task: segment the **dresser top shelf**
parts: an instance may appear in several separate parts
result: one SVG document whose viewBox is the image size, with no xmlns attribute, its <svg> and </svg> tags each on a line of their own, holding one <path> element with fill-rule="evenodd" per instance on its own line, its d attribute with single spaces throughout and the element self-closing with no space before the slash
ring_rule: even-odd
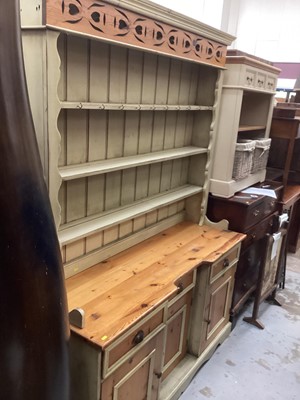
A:
<svg viewBox="0 0 300 400">
<path fill-rule="evenodd" d="M 204 263 L 213 263 L 244 238 L 243 234 L 227 231 L 222 231 L 206 226 L 202 226 L 189 222 L 182 222 L 147 240 L 77 275 L 67 279 L 66 284 L 68 297 L 69 309 L 80 308 L 85 311 L 85 327 L 81 329 L 72 326 L 72 330 L 102 349 L 106 347 L 117 337 L 169 298 L 177 293 L 178 289 L 176 283 L 183 276 Z"/>
</svg>

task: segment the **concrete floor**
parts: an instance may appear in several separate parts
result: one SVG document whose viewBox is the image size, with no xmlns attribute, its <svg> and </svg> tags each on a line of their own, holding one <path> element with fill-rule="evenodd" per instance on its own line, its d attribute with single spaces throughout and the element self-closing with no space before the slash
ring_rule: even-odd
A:
<svg viewBox="0 0 300 400">
<path fill-rule="evenodd" d="M 179 400 L 205 400 L 209 399 L 232 400 L 300 400 L 300 251 L 296 254 L 289 254 L 288 258 L 285 290 L 278 289 L 276 298 L 281 302 L 282 308 L 265 302 L 261 304 L 259 312 L 259 320 L 265 325 L 265 329 L 261 330 L 243 321 L 243 316 L 252 314 L 252 303 L 248 306 L 238 320 L 237 325 L 228 338 L 216 351 L 210 360 L 200 370 Z"/>
</svg>

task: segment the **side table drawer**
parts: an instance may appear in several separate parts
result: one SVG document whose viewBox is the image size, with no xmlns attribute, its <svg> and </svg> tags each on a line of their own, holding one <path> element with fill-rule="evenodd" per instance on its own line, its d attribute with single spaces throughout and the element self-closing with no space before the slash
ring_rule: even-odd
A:
<svg viewBox="0 0 300 400">
<path fill-rule="evenodd" d="M 262 239 L 267 233 L 272 234 L 276 229 L 275 225 L 275 220 L 277 213 L 274 213 L 264 219 L 258 224 L 247 231 L 247 235 L 242 244 L 242 249 L 244 249 L 249 246 L 255 241 Z"/>
<path fill-rule="evenodd" d="M 136 350 L 144 344 L 142 343 L 149 341 L 164 324 L 165 305 L 162 305 L 138 324 L 136 324 L 128 331 L 124 335 L 117 339 L 109 346 L 104 350 L 103 367 L 103 378 L 104 378 L 114 371 L 121 364 Z"/>
</svg>

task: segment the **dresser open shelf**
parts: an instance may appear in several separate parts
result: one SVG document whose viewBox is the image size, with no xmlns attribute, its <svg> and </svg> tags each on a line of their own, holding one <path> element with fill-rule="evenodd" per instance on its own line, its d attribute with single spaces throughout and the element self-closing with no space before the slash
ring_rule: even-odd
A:
<svg viewBox="0 0 300 400">
<path fill-rule="evenodd" d="M 218 127 L 219 136 L 217 141 L 214 158 L 214 162 L 210 185 L 210 191 L 215 195 L 223 197 L 230 197 L 235 193 L 245 188 L 265 179 L 266 172 L 265 168 L 249 175 L 243 179 L 235 180 L 232 177 L 236 143 L 241 139 L 254 140 L 268 138 L 269 134 L 273 107 L 273 102 L 279 70 L 265 61 L 253 57 L 235 50 L 229 50 L 226 62 L 227 69 L 224 74 L 224 83 L 222 91 L 219 122 Z"/>
</svg>

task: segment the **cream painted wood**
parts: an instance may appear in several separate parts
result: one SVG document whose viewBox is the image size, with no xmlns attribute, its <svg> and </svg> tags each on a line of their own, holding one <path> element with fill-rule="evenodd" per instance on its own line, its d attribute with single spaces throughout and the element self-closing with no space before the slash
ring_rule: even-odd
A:
<svg viewBox="0 0 300 400">
<path fill-rule="evenodd" d="M 104 43 L 95 43 L 89 39 L 62 35 L 58 42 L 58 49 L 62 65 L 59 86 L 60 106 L 63 110 L 60 114 L 58 123 L 61 133 L 60 178 L 62 182 L 59 197 L 62 213 L 59 231 L 62 245 L 88 237 L 98 231 L 108 229 L 110 233 L 104 233 L 104 246 L 118 239 L 115 228 L 113 236 L 110 226 L 138 217 L 140 211 L 119 220 L 114 216 L 123 215 L 122 206 L 138 206 L 137 202 L 148 198 L 151 204 L 142 211 L 147 214 L 140 229 L 159 222 L 162 215 L 171 216 L 185 208 L 182 202 L 179 210 L 177 202 L 182 200 L 181 188 L 189 184 L 199 186 L 199 193 L 207 184 L 209 157 L 205 157 L 213 137 L 221 73 L 198 65 L 131 49 L 121 48 Z M 206 206 L 204 194 L 194 203 L 193 210 L 198 207 L 194 220 L 199 222 Z M 166 214 L 153 212 L 152 196 L 162 196 L 161 208 L 170 203 Z M 99 214 L 113 210 L 112 218 L 104 216 L 103 224 L 98 225 Z M 66 242 L 63 238 L 70 222 L 73 235 Z M 87 227 L 83 236 L 79 233 L 82 225 Z M 86 256 L 76 251 L 77 259 Z M 94 217 L 95 222 L 84 222 Z M 178 198 L 173 196 L 176 190 L 179 194 Z M 132 229 L 138 229 L 135 222 Z M 198 174 L 199 169 L 205 174 Z"/>
<path fill-rule="evenodd" d="M 77 335 L 71 334 L 70 341 L 70 377 L 71 379 L 70 384 L 71 398 L 74 400 L 80 399 L 99 400 L 101 385 L 100 379 L 91 380 L 89 376 L 93 375 L 100 376 L 101 372 L 101 352 L 96 350 L 93 346 L 83 342 Z"/>
<path fill-rule="evenodd" d="M 46 50 L 46 30 L 40 30 L 40 34 L 36 36 L 36 31 L 32 29 L 23 29 L 22 36 L 22 42 L 24 54 L 24 60 L 27 84 L 28 88 L 30 104 L 40 155 L 45 179 L 48 185 L 48 152 L 47 129 L 47 90 L 39 90 L 42 88 L 40 87 L 47 88 Z M 25 1 L 21 5 L 21 17 L 24 18 L 25 9 L 29 17 L 30 11 L 34 10 L 37 13 L 33 4 L 31 4 L 31 8 L 27 10 L 27 5 Z"/>
<path fill-rule="evenodd" d="M 175 190 L 168 190 L 164 193 L 154 196 L 152 196 L 146 200 L 137 201 L 132 205 L 125 207 L 120 207 L 115 211 L 103 214 L 97 218 L 82 218 L 79 224 L 77 219 L 75 224 L 66 225 L 58 232 L 60 243 L 62 244 L 66 244 L 80 238 L 86 237 L 86 235 L 94 233 L 103 229 L 132 218 L 134 218 L 158 208 L 175 202 L 193 195 L 202 191 L 203 190 L 199 187 L 191 185 L 187 185 Z"/>
<path fill-rule="evenodd" d="M 214 339 L 209 345 L 201 354 L 199 357 L 193 356 L 192 354 L 188 354 L 162 383 L 160 387 L 159 400 L 175 400 L 179 399 L 182 393 L 188 386 L 193 378 L 195 374 L 211 357 L 220 344 L 221 345 L 231 332 L 231 323 L 228 323 L 225 327 Z"/>
<path fill-rule="evenodd" d="M 198 154 L 207 153 L 207 149 L 194 146 L 188 146 L 180 148 L 170 149 L 150 153 L 134 155 L 130 155 L 130 149 L 134 148 L 138 146 L 138 138 L 128 137 L 127 139 L 125 135 L 124 152 L 127 155 L 124 157 L 109 159 L 101 161 L 95 161 L 87 163 L 83 163 L 62 167 L 59 169 L 61 177 L 64 181 L 95 175 L 104 174 L 112 171 L 130 169 L 142 165 L 146 165 L 180 158 L 193 156 Z M 131 147 L 128 142 L 131 141 Z M 128 146 L 128 151 L 127 148 L 126 143 Z"/>
<path fill-rule="evenodd" d="M 24 28 L 38 28 L 42 27 L 44 23 L 43 18 L 43 11 L 44 13 L 43 6 L 40 0 L 20 0 L 20 5 L 21 27 Z"/>
<path fill-rule="evenodd" d="M 54 218 L 57 228 L 60 226 L 61 216 L 61 211 L 62 207 L 58 197 L 59 195 L 59 191 L 62 181 L 58 172 L 58 168 L 60 156 L 60 151 L 61 135 L 58 129 L 58 117 L 61 109 L 58 97 L 57 90 L 60 78 L 60 66 L 61 60 L 59 57 L 57 50 L 57 44 L 59 32 L 47 31 L 46 35 L 47 45 L 46 44 L 47 52 L 47 66 L 48 70 L 47 77 L 47 94 L 48 116 L 47 124 L 48 134 L 49 156 L 49 194 Z"/>
<path fill-rule="evenodd" d="M 215 195 L 223 197 L 230 197 L 236 192 L 265 179 L 266 170 L 261 170 L 240 180 L 236 181 L 232 178 L 232 174 L 234 161 L 235 145 L 238 139 L 250 139 L 267 138 L 269 135 L 273 105 L 273 99 L 275 91 L 278 71 L 273 67 L 269 65 L 247 57 L 227 57 L 228 67 L 224 74 L 224 84 L 223 86 L 218 127 L 218 138 L 215 150 L 213 167 L 210 185 L 210 191 Z"/>
</svg>

